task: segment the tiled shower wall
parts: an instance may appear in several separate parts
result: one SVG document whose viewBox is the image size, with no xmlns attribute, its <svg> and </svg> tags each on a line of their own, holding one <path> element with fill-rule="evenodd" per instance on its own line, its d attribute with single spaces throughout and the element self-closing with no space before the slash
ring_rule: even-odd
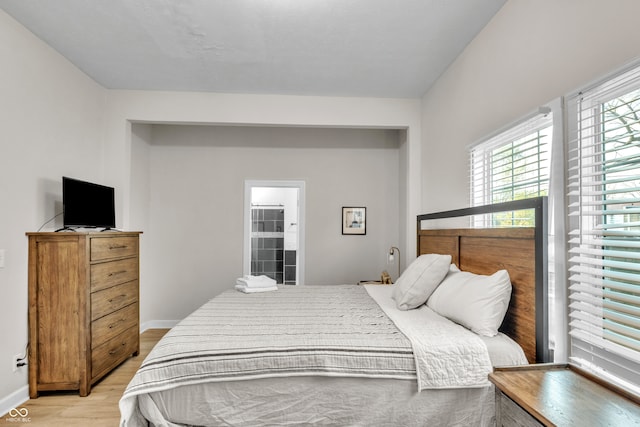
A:
<svg viewBox="0 0 640 427">
<path fill-rule="evenodd" d="M 252 234 L 251 275 L 265 275 L 274 279 L 279 283 L 295 284 L 296 280 L 295 267 L 295 251 L 284 251 L 284 208 L 272 208 L 254 207 L 252 211 Z"/>
</svg>

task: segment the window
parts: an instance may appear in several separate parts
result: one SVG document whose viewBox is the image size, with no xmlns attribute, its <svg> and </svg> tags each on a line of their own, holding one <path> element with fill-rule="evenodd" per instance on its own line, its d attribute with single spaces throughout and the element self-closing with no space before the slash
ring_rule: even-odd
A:
<svg viewBox="0 0 640 427">
<path fill-rule="evenodd" d="M 568 238 L 569 255 L 568 262 L 570 354 L 572 361 L 618 378 L 623 378 L 636 386 L 640 386 L 640 68 L 635 68 L 569 98 L 568 193 L 569 233 Z"/>
<path fill-rule="evenodd" d="M 519 123 L 471 148 L 471 205 L 477 206 L 547 195 L 549 186 L 550 157 L 552 133 L 552 115 L 548 109 L 541 109 L 534 117 L 525 119 Z M 475 226 L 533 226 L 533 210 L 522 210 L 514 212 L 497 214 L 473 219 Z"/>
</svg>

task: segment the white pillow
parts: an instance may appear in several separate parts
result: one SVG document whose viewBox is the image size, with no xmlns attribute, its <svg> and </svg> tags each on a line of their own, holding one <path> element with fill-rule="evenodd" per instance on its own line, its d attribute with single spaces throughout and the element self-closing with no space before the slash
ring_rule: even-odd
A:
<svg viewBox="0 0 640 427">
<path fill-rule="evenodd" d="M 396 303 L 397 308 L 401 310 L 407 310 L 415 308 L 425 303 L 429 297 L 443 279 L 449 270 L 451 259 L 450 255 L 427 254 L 422 255 L 412 262 L 397 280 L 394 286 L 392 296 Z"/>
<path fill-rule="evenodd" d="M 507 311 L 511 295 L 512 287 L 507 270 L 500 270 L 490 276 L 478 275 L 473 273 L 460 271 L 451 271 L 433 293 L 427 303 L 428 307 L 443 316 L 470 329 L 477 334 L 490 337 L 496 335 Z"/>
</svg>

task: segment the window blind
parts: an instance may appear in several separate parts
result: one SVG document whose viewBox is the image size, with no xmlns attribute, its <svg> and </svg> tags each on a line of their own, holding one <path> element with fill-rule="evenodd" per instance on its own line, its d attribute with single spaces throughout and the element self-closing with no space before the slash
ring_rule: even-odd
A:
<svg viewBox="0 0 640 427">
<path fill-rule="evenodd" d="M 568 241 L 569 328 L 571 360 L 588 368 L 599 370 L 629 382 L 636 387 L 640 385 L 640 67 L 636 67 L 567 99 L 569 130 L 567 161 Z"/>
<path fill-rule="evenodd" d="M 545 111 L 523 120 L 517 124 L 470 148 L 471 205 L 476 206 L 510 201 L 545 195 L 548 193 L 553 118 L 551 112 Z M 473 218 L 473 226 L 532 226 L 534 218 L 531 210 L 520 211 Z"/>
</svg>

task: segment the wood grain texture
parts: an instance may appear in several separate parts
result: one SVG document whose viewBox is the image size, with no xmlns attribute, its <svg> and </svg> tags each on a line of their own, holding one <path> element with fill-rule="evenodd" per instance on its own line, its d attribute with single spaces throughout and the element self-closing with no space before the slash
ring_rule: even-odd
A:
<svg viewBox="0 0 640 427">
<path fill-rule="evenodd" d="M 29 244 L 29 390 L 31 399 L 37 397 L 40 391 L 65 390 L 77 390 L 82 397 L 90 393 L 92 384 L 127 357 L 139 351 L 138 333 L 132 338 L 129 330 L 139 331 L 139 232 L 107 233 L 86 232 L 58 233 L 27 233 Z M 93 353 L 97 349 L 109 341 L 109 350 Z M 107 359 L 101 360 L 98 354 Z M 115 341 L 121 341 L 117 347 Z"/>
<path fill-rule="evenodd" d="M 123 333 L 116 336 L 98 346 L 92 350 L 92 378 L 99 378 L 103 376 L 119 364 L 124 359 L 129 355 L 136 353 L 138 350 L 138 330 L 137 325 L 130 328 Z"/>
<path fill-rule="evenodd" d="M 118 285 L 96 292 L 91 292 L 91 321 L 96 320 L 110 313 L 125 307 L 134 303 L 139 299 L 139 288 L 137 279 L 129 282 Z"/>
<path fill-rule="evenodd" d="M 430 235 L 430 238 L 419 238 L 419 250 L 418 255 L 423 254 L 428 254 L 432 253 L 437 254 L 449 254 L 452 258 L 452 263 L 459 265 L 459 236 L 455 235 L 451 236 L 446 236 Z"/>
<path fill-rule="evenodd" d="M 107 234 L 100 236 L 95 236 L 91 241 L 91 261 L 106 260 L 116 258 L 129 257 L 137 255 L 138 251 L 138 240 L 137 236 L 123 234 L 119 234 L 117 237 Z"/>
<path fill-rule="evenodd" d="M 36 427 L 113 427 L 119 425 L 120 415 L 118 403 L 125 389 L 144 359 L 153 347 L 168 330 L 164 329 L 153 329 L 136 336 L 140 344 L 140 352 L 138 356 L 128 359 L 100 381 L 93 386 L 91 394 L 86 397 L 80 397 L 76 394 L 71 394 L 67 392 L 53 392 L 43 393 L 39 399 L 32 399 L 18 407 L 28 409 L 29 423 L 7 422 L 8 414 L 4 414 L 0 419 L 0 425 L 26 425 Z"/>
<path fill-rule="evenodd" d="M 518 405 L 540 423 L 547 426 L 640 426 L 640 407 L 638 399 L 610 384 L 594 378 L 572 365 L 560 365 L 540 364 L 540 365 L 511 368 L 496 368 L 489 378 L 498 390 Z"/>
<path fill-rule="evenodd" d="M 121 259 L 109 262 L 105 262 L 95 263 L 91 265 L 91 291 L 93 292 L 111 287 L 118 284 L 129 282 L 138 278 L 138 258 L 134 256 L 130 258 Z"/>
<path fill-rule="evenodd" d="M 492 274 L 499 270 L 504 269 L 508 271 L 512 284 L 512 295 L 509 308 L 500 330 L 520 344 L 529 362 L 536 363 L 536 338 L 535 297 L 536 293 L 535 260 L 535 230 L 531 228 L 498 228 L 496 229 L 460 229 L 418 230 L 419 254 L 434 253 L 449 254 L 461 270 L 486 275 Z"/>
<path fill-rule="evenodd" d="M 139 313 L 138 304 L 133 303 L 119 310 L 109 314 L 91 323 L 91 335 L 92 349 L 100 345 L 122 333 L 126 330 L 139 325 Z"/>
</svg>

